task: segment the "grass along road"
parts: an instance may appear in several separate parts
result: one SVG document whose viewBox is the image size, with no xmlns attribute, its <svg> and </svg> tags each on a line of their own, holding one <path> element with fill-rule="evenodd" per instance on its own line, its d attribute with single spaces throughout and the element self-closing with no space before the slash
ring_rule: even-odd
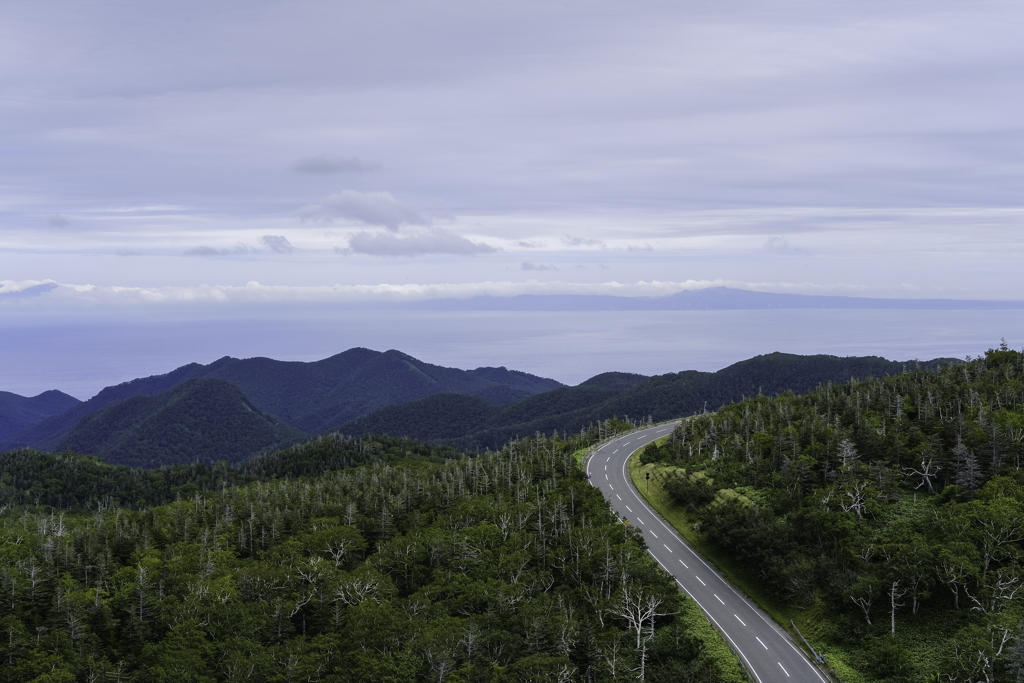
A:
<svg viewBox="0 0 1024 683">
<path fill-rule="evenodd" d="M 814 607 L 803 609 L 785 604 L 763 590 L 757 577 L 745 567 L 738 563 L 694 529 L 695 518 L 690 516 L 684 505 L 675 501 L 663 486 L 667 477 L 684 468 L 668 467 L 657 463 L 645 465 L 640 464 L 639 453 L 629 459 L 628 469 L 631 480 L 636 488 L 652 508 L 656 510 L 704 559 L 715 566 L 722 575 L 773 618 L 781 627 L 790 632 L 801 647 L 800 638 L 793 631 L 790 620 L 795 622 L 803 634 L 818 651 L 826 649 L 825 656 L 832 673 L 845 683 L 866 683 L 870 680 L 849 666 L 844 655 L 829 648 L 823 648 L 814 636 L 819 627 L 822 616 Z M 667 438 L 658 441 L 663 443 Z"/>
</svg>

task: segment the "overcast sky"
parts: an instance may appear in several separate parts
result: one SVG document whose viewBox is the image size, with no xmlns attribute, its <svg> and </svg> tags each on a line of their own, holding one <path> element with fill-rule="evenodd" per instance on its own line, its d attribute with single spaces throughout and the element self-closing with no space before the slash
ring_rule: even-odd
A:
<svg viewBox="0 0 1024 683">
<path fill-rule="evenodd" d="M 770 290 L 903 296 L 1019 297 L 1024 213 L 1024 5 L 1018 2 L 521 2 L 84 2 L 5 2 L 0 9 L 0 264 L 7 291 L 44 281 L 100 288 L 238 288 L 254 280 L 266 287 L 316 288 L 359 285 L 460 285 L 452 292 L 501 291 L 554 291 L 656 282 L 670 289 L 718 282 Z"/>
<path fill-rule="evenodd" d="M 9 0 L 0 5 L 0 314 L 64 315 L 68 310 L 160 306 L 164 302 L 252 302 L 563 292 L 654 294 L 716 284 L 772 291 L 899 297 L 1024 298 L 1024 208 L 1024 4 L 1018 1 L 799 2 L 581 1 L 183 1 L 168 3 Z"/>
</svg>

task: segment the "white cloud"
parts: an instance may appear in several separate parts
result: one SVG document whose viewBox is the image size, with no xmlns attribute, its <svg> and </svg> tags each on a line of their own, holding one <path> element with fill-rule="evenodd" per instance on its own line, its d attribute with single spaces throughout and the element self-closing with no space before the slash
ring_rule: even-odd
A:
<svg viewBox="0 0 1024 683">
<path fill-rule="evenodd" d="M 366 160 L 356 157 L 349 157 L 323 154 L 296 160 L 291 166 L 291 169 L 299 173 L 319 175 L 344 174 L 362 174 L 380 171 L 383 166 L 378 162 Z"/>
<path fill-rule="evenodd" d="M 225 255 L 227 252 L 223 250 L 219 250 L 208 246 L 198 246 L 186 250 L 182 255 L 189 256 L 200 256 L 204 257 Z"/>
<path fill-rule="evenodd" d="M 520 266 L 520 269 L 526 271 L 556 271 L 558 270 L 557 266 L 550 264 L 540 264 L 527 261 L 523 261 Z"/>
<path fill-rule="evenodd" d="M 601 240 L 590 238 L 586 238 L 564 234 L 562 240 L 564 245 L 572 247 L 606 247 L 605 243 Z"/>
<path fill-rule="evenodd" d="M 288 254 L 295 251 L 295 247 L 288 241 L 286 237 L 278 235 L 265 235 L 260 238 L 260 242 L 266 247 L 276 253 L 283 254 Z"/>
<path fill-rule="evenodd" d="M 221 256 L 251 254 L 257 251 L 253 247 L 240 243 L 233 247 L 219 249 L 204 245 L 198 246 L 187 249 L 182 253 L 185 256 L 212 257 Z"/>
<path fill-rule="evenodd" d="M 300 210 L 300 214 L 304 219 L 329 222 L 339 219 L 349 220 L 360 224 L 384 227 L 396 233 L 402 225 L 427 225 L 429 221 L 413 209 L 398 201 L 388 192 L 360 192 L 352 190 L 345 190 L 340 193 L 332 194 L 319 204 L 308 205 Z"/>
<path fill-rule="evenodd" d="M 473 255 L 497 252 L 495 248 L 487 244 L 473 242 L 463 237 L 442 229 L 434 228 L 415 232 L 402 237 L 387 233 L 373 233 L 362 231 L 349 236 L 348 249 L 338 250 L 344 253 L 357 253 L 375 256 L 415 256 L 433 254 Z"/>
</svg>

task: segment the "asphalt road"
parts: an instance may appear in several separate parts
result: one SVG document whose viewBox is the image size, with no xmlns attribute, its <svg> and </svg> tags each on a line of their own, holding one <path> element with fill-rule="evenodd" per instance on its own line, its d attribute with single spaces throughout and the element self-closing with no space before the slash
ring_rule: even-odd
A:
<svg viewBox="0 0 1024 683">
<path fill-rule="evenodd" d="M 598 449 L 586 464 L 591 483 L 601 490 L 619 516 L 642 530 L 650 552 L 660 565 L 676 578 L 678 585 L 695 600 L 739 655 L 748 670 L 759 683 L 783 681 L 787 683 L 828 683 L 826 678 L 803 652 L 795 646 L 789 634 L 776 625 L 765 613 L 744 597 L 714 569 L 702 560 L 661 516 L 649 507 L 632 485 L 626 467 L 628 458 L 649 443 L 670 433 L 676 423 L 641 430 L 616 439 Z"/>
</svg>

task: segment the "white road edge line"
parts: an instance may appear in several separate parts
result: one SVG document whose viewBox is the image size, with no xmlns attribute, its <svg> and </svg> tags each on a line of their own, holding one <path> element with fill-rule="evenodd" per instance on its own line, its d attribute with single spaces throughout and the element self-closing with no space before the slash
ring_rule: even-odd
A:
<svg viewBox="0 0 1024 683">
<path fill-rule="evenodd" d="M 730 583 L 723 581 L 738 598 L 750 606 L 753 610 L 763 621 L 777 632 L 782 638 L 812 670 L 822 683 L 828 683 L 821 673 L 794 644 L 783 630 L 779 626 L 772 622 L 744 597 Z M 717 572 L 712 568 L 707 563 L 703 558 L 696 554 L 692 549 L 688 548 L 696 560 L 700 562 L 715 575 L 717 576 Z M 637 451 L 633 451 L 623 462 L 622 469 L 623 480 L 629 482 L 630 480 L 626 473 L 626 467 L 630 458 Z M 634 496 L 641 505 L 654 514 L 653 510 L 649 507 L 639 494 L 637 490 L 631 489 Z M 673 531 L 659 515 L 655 514 L 656 520 L 671 533 Z M 682 423 L 680 421 L 674 424 Z M 618 453 L 618 449 L 614 452 Z"/>
</svg>

